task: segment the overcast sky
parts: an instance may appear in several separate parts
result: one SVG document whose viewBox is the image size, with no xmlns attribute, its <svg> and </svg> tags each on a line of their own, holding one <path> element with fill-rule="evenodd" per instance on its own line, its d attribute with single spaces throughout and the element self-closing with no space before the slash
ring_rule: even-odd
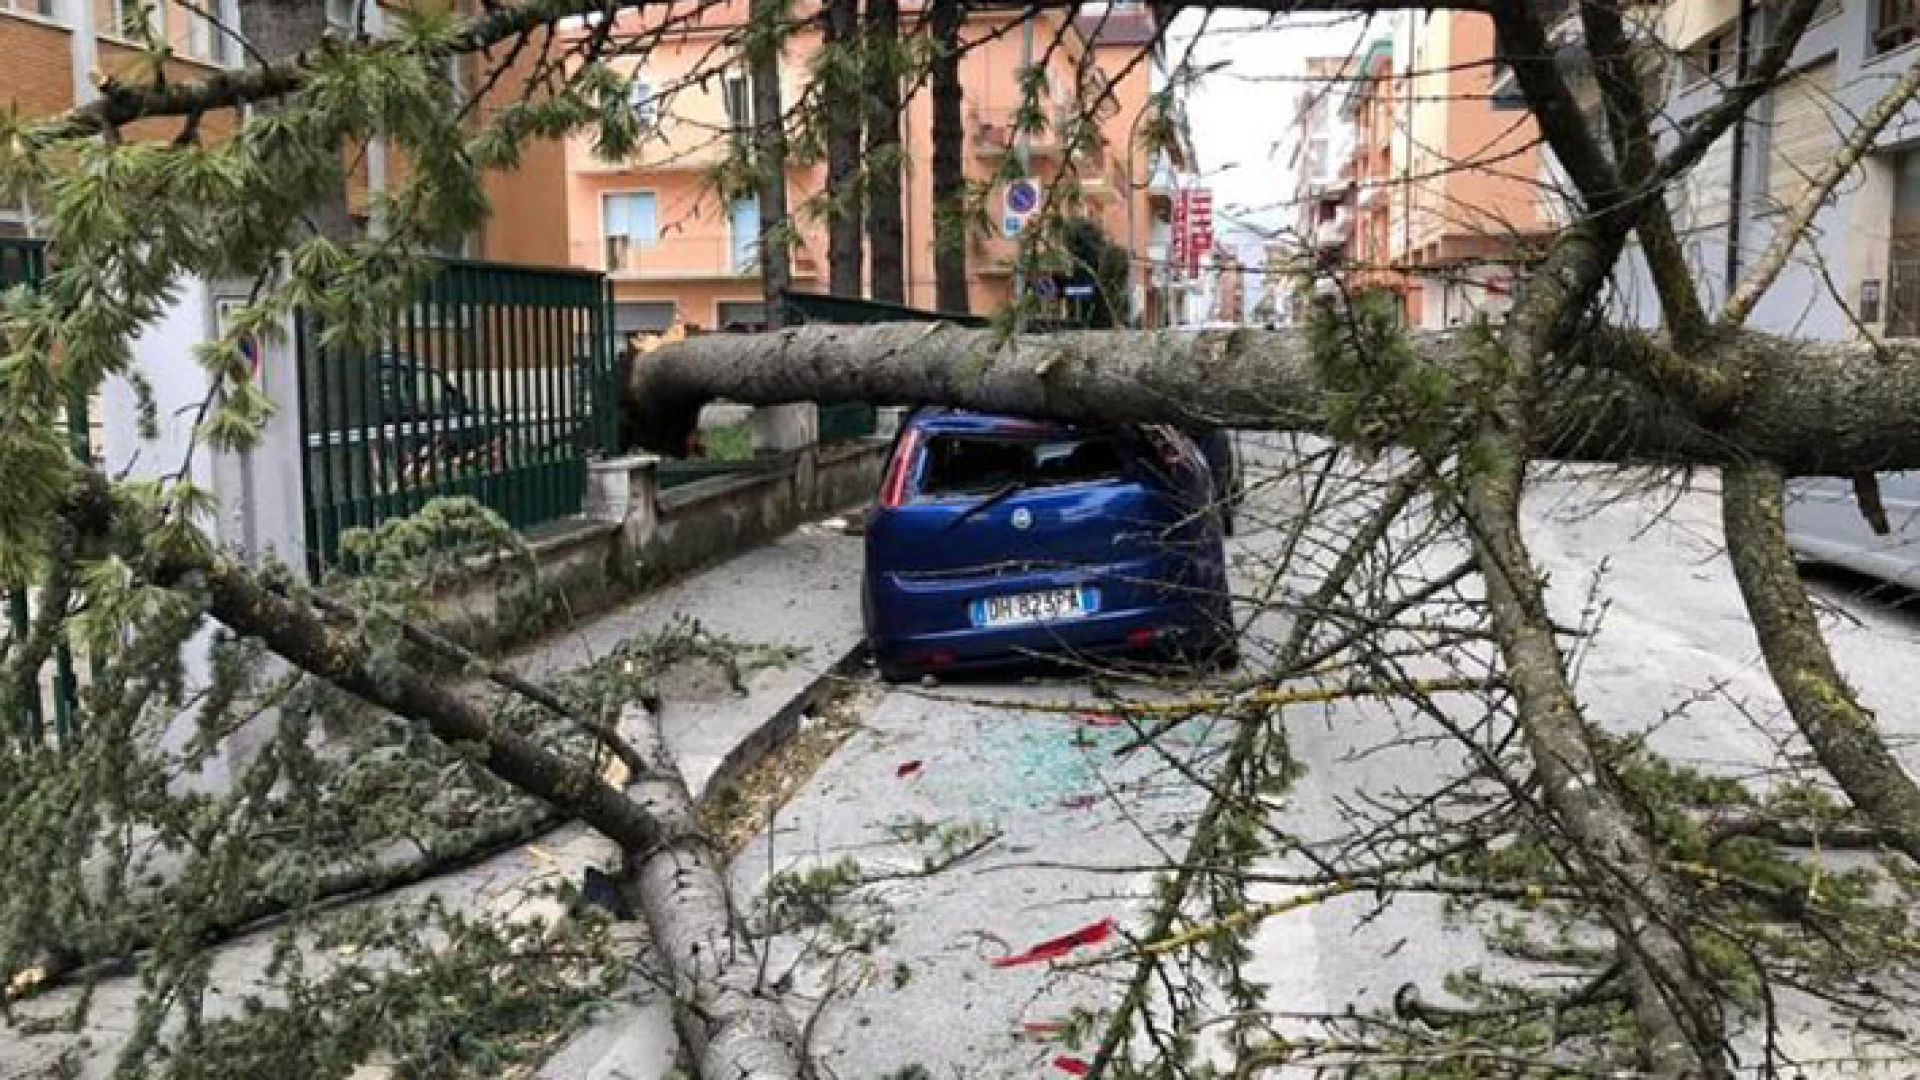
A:
<svg viewBox="0 0 1920 1080">
<path fill-rule="evenodd" d="M 1293 16 L 1274 20 L 1252 12 L 1188 12 L 1179 16 L 1168 39 L 1169 65 L 1178 66 L 1184 57 L 1193 70 L 1206 72 L 1188 95 L 1189 117 L 1203 184 L 1213 189 L 1218 232 L 1225 240 L 1237 222 L 1251 231 L 1274 232 L 1293 222 L 1288 137 L 1307 56 L 1348 55 L 1368 35 L 1367 20 L 1349 16 Z"/>
</svg>

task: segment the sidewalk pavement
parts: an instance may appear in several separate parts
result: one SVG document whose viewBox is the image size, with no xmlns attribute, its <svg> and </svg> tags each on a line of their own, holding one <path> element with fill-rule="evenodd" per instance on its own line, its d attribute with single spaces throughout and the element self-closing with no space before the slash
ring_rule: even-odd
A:
<svg viewBox="0 0 1920 1080">
<path fill-rule="evenodd" d="M 585 664 L 633 635 L 654 632 L 680 616 L 746 644 L 790 646 L 804 650 L 793 664 L 750 674 L 744 697 L 726 688 L 662 687 L 662 719 L 666 737 L 696 798 L 705 796 L 728 758 L 767 739 L 770 728 L 793 718 L 814 689 L 857 650 L 862 630 L 858 604 L 862 541 L 829 522 L 805 525 L 781 539 L 611 610 L 512 657 L 510 667 L 537 679 Z M 587 866 L 608 867 L 617 854 L 601 836 L 571 824 L 480 863 L 389 894 L 391 902 L 418 902 L 436 894 L 451 910 L 550 915 L 529 899 L 542 885 L 558 879 L 580 880 Z M 638 977 L 632 993 L 574 1038 L 539 1074 L 552 1080 L 655 1080 L 671 1072 L 675 1043 L 668 1002 Z M 88 1022 L 82 1031 L 27 1035 L 20 1028 L 0 1029 L 0 1077 L 51 1075 L 105 1078 L 133 1028 L 141 986 L 137 976 L 105 980 L 96 987 Z M 210 978 L 223 992 L 209 1003 L 209 1014 L 237 1006 L 266 967 L 274 944 L 268 931 L 235 940 L 217 950 Z M 21 1019 L 55 1017 L 73 1006 L 77 989 L 61 989 L 16 1007 Z M 384 1070 L 363 1067 L 355 1078 L 378 1080 Z M 645 947 L 635 922 L 634 946 Z"/>
</svg>

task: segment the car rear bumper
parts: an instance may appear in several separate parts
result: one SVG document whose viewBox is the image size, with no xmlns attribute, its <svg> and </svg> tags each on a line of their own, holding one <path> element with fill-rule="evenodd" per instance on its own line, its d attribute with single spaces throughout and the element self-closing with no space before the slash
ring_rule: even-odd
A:
<svg viewBox="0 0 1920 1080">
<path fill-rule="evenodd" d="M 885 573 L 869 574 L 865 599 L 869 647 L 883 672 L 954 671 L 994 666 L 1031 658 L 1149 656 L 1170 651 L 1204 652 L 1228 640 L 1231 628 L 1223 568 L 1183 559 L 1154 558 L 1122 565 L 1001 575 L 956 576 L 935 580 Z M 997 628 L 972 625 L 965 615 L 972 602 L 987 596 L 1089 586 L 1100 592 L 1100 609 L 1082 617 L 1042 624 Z"/>
</svg>

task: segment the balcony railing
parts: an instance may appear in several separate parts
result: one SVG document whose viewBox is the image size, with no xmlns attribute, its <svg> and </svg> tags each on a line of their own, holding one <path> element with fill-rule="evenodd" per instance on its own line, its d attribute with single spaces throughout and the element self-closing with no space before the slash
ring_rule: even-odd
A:
<svg viewBox="0 0 1920 1080">
<path fill-rule="evenodd" d="M 1026 132 L 1027 148 L 1031 154 L 1058 154 L 1071 142 L 1075 157 L 1099 161 L 1104 168 L 1104 140 L 1096 128 L 1089 130 L 1083 127 L 1081 117 L 1072 109 L 1062 108 L 1049 115 L 1046 124 L 1039 130 Z M 998 157 L 1016 150 L 1022 137 L 1018 127 L 1021 111 L 1010 109 L 974 109 L 969 111 L 967 133 L 969 145 L 975 154 L 985 157 Z"/>
<path fill-rule="evenodd" d="M 617 280 L 680 281 L 710 281 L 750 277 L 758 273 L 757 244 L 750 240 L 737 242 L 731 235 L 677 233 L 648 242 L 639 242 L 620 237 L 605 237 L 602 242 L 602 264 L 609 275 Z M 790 256 L 794 277 L 804 279 L 816 278 L 821 273 L 818 258 L 810 249 L 795 249 Z"/>
<path fill-rule="evenodd" d="M 1343 210 L 1330 219 L 1321 221 L 1315 228 L 1315 239 L 1317 246 L 1323 249 L 1344 247 L 1352 235 L 1353 227 L 1352 215 Z"/>
</svg>

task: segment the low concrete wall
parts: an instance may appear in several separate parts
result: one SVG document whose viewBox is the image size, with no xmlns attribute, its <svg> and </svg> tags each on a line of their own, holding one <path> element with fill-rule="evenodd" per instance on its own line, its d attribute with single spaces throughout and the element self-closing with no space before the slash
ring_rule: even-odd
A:
<svg viewBox="0 0 1920 1080">
<path fill-rule="evenodd" d="M 878 486 L 889 442 L 878 438 L 766 455 L 739 473 L 660 490 L 657 457 L 636 456 L 591 463 L 587 515 L 528 536 L 538 570 L 537 581 L 528 588 L 524 575 L 503 567 L 477 567 L 468 582 L 436 604 L 447 631 L 474 647 L 495 650 L 524 642 L 549 629 L 586 617 L 643 591 L 773 539 L 814 518 L 851 508 L 871 499 Z"/>
<path fill-rule="evenodd" d="M 652 464 L 631 472 L 632 502 L 651 500 L 656 511 L 645 525 L 623 527 L 618 570 L 629 586 L 643 588 L 709 564 L 788 532 L 802 522 L 870 500 L 877 487 L 887 445 L 875 439 L 858 443 L 806 449 L 762 457 L 752 469 L 734 475 L 703 480 L 660 493 Z"/>
</svg>

